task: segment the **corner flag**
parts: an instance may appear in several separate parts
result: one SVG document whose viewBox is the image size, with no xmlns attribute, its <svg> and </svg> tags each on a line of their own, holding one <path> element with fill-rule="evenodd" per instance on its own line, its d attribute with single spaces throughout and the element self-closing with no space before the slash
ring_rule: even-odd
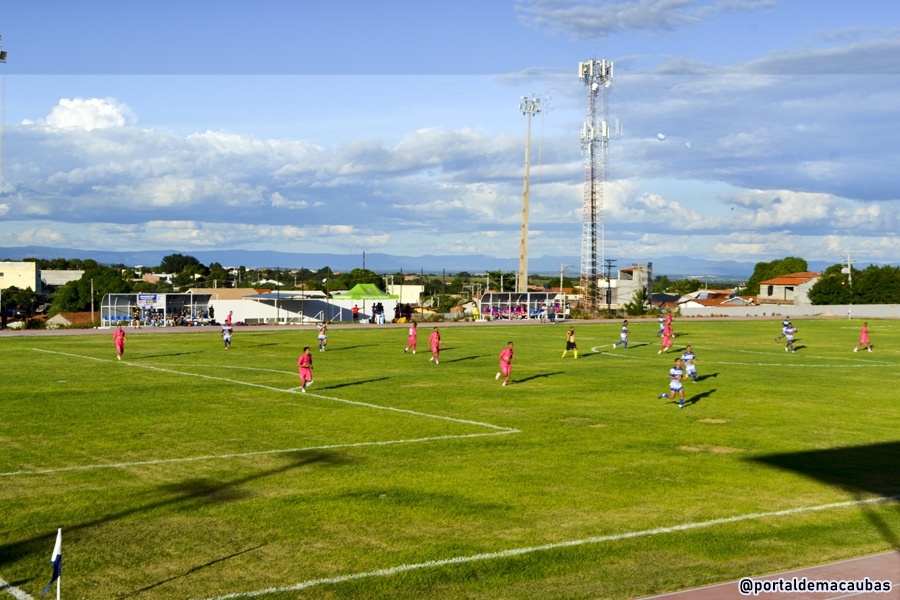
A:
<svg viewBox="0 0 900 600">
<path fill-rule="evenodd" d="M 46 594 L 51 588 L 54 582 L 55 582 L 59 579 L 61 574 L 62 560 L 61 548 L 62 540 L 61 536 L 63 531 L 59 528 L 53 552 L 51 556 L 51 563 L 53 566 L 53 573 L 49 583 L 42 592 L 42 595 Z M 57 584 L 57 591 L 59 594 L 59 584 Z"/>
</svg>

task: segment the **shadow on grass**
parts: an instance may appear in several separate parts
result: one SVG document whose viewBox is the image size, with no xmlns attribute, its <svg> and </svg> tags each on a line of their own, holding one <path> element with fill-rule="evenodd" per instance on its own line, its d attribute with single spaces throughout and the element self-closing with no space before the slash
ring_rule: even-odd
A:
<svg viewBox="0 0 900 600">
<path fill-rule="evenodd" d="M 183 356 L 194 354 L 202 354 L 204 351 L 191 351 L 189 352 L 175 352 L 155 354 L 134 356 L 136 355 L 134 353 L 128 354 L 124 357 L 128 360 L 133 360 L 137 358 L 142 359 L 148 359 L 168 357 Z M 217 343 L 216 346 L 221 346 L 221 343 Z"/>
<path fill-rule="evenodd" d="M 289 460 L 285 465 L 230 480 L 218 481 L 210 479 L 204 480 L 188 480 L 180 484 L 161 486 L 156 489 L 166 497 L 78 523 L 61 523 L 63 530 L 69 533 L 80 531 L 143 513 L 170 507 L 174 510 L 193 509 L 196 502 L 230 502 L 249 495 L 238 488 L 251 482 L 317 463 L 340 464 L 347 461 L 340 453 L 317 451 L 298 451 L 286 454 Z M 52 548 L 56 537 L 56 531 L 49 531 L 44 535 L 36 536 L 28 539 L 0 544 L 0 568 L 30 556 L 44 556 L 48 548 Z"/>
<path fill-rule="evenodd" d="M 443 361 L 447 364 L 471 360 L 475 360 L 481 358 L 485 358 L 489 355 L 474 355 Z"/>
<path fill-rule="evenodd" d="M 337 352 L 350 350 L 358 348 L 380 346 L 377 344 L 359 344 L 350 346 L 331 347 L 327 347 L 326 352 Z M 313 348 L 312 344 L 310 347 Z"/>
<path fill-rule="evenodd" d="M 382 381 L 385 381 L 391 379 L 390 377 L 380 377 L 371 379 L 348 382 L 319 387 L 315 388 L 321 390 L 330 390 L 353 386 Z M 315 389 L 310 388 L 314 393 Z"/>
<path fill-rule="evenodd" d="M 798 474 L 846 491 L 857 501 L 873 496 L 889 498 L 900 496 L 900 470 L 897 465 L 900 454 L 900 442 L 885 442 L 869 445 L 760 456 L 747 460 Z M 877 514 L 871 505 L 861 504 L 860 509 L 866 518 L 895 551 L 900 552 L 900 532 L 896 531 Z"/>
<path fill-rule="evenodd" d="M 550 377 L 563 374 L 565 372 L 559 371 L 555 372 L 551 372 L 538 374 L 530 376 L 525 378 L 513 380 L 512 383 L 523 383 L 537 379 Z"/>
<path fill-rule="evenodd" d="M 699 403 L 701 400 L 710 396 L 718 390 L 712 389 L 692 396 L 685 400 L 685 406 L 690 406 Z"/>
<path fill-rule="evenodd" d="M 187 570 L 181 574 L 161 580 L 157 582 L 125 594 L 117 597 L 124 598 L 135 596 L 181 578 L 188 576 L 201 570 L 227 560 L 255 550 L 261 548 L 267 544 L 261 544 L 256 546 L 221 557 L 215 559 Z"/>
<path fill-rule="evenodd" d="M 697 380 L 699 382 L 707 380 L 705 379 L 717 378 L 718 374 L 717 371 L 716 373 L 712 373 L 703 375 L 698 375 Z"/>
<path fill-rule="evenodd" d="M 626 349 L 640 348 L 638 347 L 649 346 L 652 344 L 649 342 L 629 342 L 628 348 Z"/>
</svg>

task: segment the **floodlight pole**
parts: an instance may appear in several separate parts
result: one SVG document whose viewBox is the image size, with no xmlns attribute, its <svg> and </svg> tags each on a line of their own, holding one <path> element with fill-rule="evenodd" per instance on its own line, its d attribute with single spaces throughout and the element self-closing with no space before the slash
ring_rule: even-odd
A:
<svg viewBox="0 0 900 600">
<path fill-rule="evenodd" d="M 522 97 L 519 107 L 523 115 L 527 116 L 527 130 L 526 141 L 522 219 L 520 242 L 520 250 L 518 280 L 516 284 L 516 292 L 526 292 L 528 276 L 528 237 L 530 190 L 530 156 L 531 122 L 532 115 L 541 114 L 540 99 L 532 94 L 532 97 Z"/>
</svg>

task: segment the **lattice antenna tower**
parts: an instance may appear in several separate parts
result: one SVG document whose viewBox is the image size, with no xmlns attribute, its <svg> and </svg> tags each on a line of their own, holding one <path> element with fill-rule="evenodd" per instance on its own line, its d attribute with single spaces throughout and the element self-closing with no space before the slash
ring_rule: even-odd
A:
<svg viewBox="0 0 900 600">
<path fill-rule="evenodd" d="M 2 72 L 0 72 L 0 185 L 4 184 L 6 180 L 5 161 L 6 163 L 5 146 L 5 84 Z M 7 52 L 0 48 L 0 63 L 7 63 Z M 2 47 L 2 36 L 0 36 L 0 47 Z"/>
<path fill-rule="evenodd" d="M 579 76 L 585 86 L 588 96 L 588 115 L 581 132 L 581 140 L 585 174 L 582 223 L 581 269 L 580 280 L 585 307 L 593 314 L 598 310 L 598 281 L 605 258 L 604 231 L 604 191 L 605 173 L 609 144 L 609 129 L 606 119 L 606 92 L 610 85 L 613 75 L 613 61 L 593 59 L 579 63 Z"/>
</svg>

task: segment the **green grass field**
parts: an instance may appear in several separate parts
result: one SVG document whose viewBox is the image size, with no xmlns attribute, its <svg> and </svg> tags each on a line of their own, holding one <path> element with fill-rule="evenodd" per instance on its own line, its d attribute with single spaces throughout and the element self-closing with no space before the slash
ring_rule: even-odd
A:
<svg viewBox="0 0 900 600">
<path fill-rule="evenodd" d="M 697 353 L 700 382 L 685 382 L 688 402 L 683 410 L 656 395 L 668 389 L 668 371 L 676 353 L 659 355 L 655 321 L 633 322 L 629 350 L 612 349 L 620 322 L 575 323 L 580 356 L 561 359 L 566 326 L 485 324 L 441 327 L 445 346 L 438 367 L 425 348 L 431 325 L 420 326 L 418 355 L 406 354 L 404 326 L 332 327 L 326 353 L 315 352 L 315 328 L 236 329 L 233 349 L 224 352 L 217 329 L 178 334 L 130 331 L 125 360 L 116 361 L 111 331 L 100 335 L 0 337 L 3 390 L 0 413 L 0 579 L 36 598 L 51 576 L 49 560 L 58 526 L 63 528 L 63 598 L 223 598 L 227 597 L 436 599 L 557 598 L 631 598 L 900 548 L 900 406 L 897 399 L 900 322 L 869 321 L 875 352 L 853 353 L 861 320 L 800 320 L 796 354 L 774 341 L 781 321 L 708 321 L 676 319 L 676 352 L 690 342 Z M 299 394 L 295 360 L 305 344 L 314 347 L 315 381 L 307 394 Z M 509 339 L 515 342 L 514 384 L 504 388 L 495 379 L 498 353 Z"/>
</svg>

